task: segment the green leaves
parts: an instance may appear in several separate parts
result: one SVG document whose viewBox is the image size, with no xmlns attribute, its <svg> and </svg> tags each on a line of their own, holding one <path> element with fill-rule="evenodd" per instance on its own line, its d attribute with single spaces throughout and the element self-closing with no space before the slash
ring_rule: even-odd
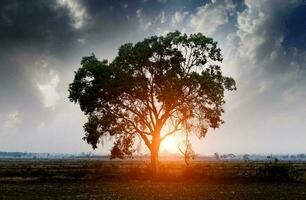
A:
<svg viewBox="0 0 306 200">
<path fill-rule="evenodd" d="M 117 138 L 114 151 L 118 153 L 118 148 L 125 155 L 132 154 L 132 148 L 136 135 L 143 139 L 150 150 L 150 138 L 156 138 L 160 143 L 161 131 L 166 124 L 171 124 L 175 127 L 174 131 L 180 129 L 196 134 L 200 137 L 205 137 L 208 127 L 217 128 L 223 123 L 221 118 L 225 90 L 236 90 L 234 79 L 222 75 L 221 68 L 218 63 L 222 62 L 221 50 L 217 46 L 217 42 L 199 33 L 188 35 L 177 32 L 169 32 L 166 36 L 153 36 L 135 44 L 128 43 L 121 46 L 115 59 L 109 64 L 107 60 L 99 61 L 94 54 L 82 59 L 81 66 L 75 74 L 74 80 L 69 86 L 69 99 L 73 102 L 79 104 L 81 109 L 88 117 L 88 122 L 84 125 L 85 135 L 84 139 L 95 148 L 102 137 L 109 135 Z"/>
</svg>

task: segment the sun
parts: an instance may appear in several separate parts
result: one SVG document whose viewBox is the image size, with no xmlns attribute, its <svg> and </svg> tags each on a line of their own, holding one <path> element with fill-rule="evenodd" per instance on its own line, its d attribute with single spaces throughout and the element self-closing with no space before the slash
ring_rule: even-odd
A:
<svg viewBox="0 0 306 200">
<path fill-rule="evenodd" d="M 178 146 L 179 144 L 176 138 L 177 137 L 171 136 L 169 136 L 165 138 L 162 142 L 160 148 L 161 152 L 163 151 L 167 151 L 169 153 L 177 153 L 178 151 Z"/>
</svg>

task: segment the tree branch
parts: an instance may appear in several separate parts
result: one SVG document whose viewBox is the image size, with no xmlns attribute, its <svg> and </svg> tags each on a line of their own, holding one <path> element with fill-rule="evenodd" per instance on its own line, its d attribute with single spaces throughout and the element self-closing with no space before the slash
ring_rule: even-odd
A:
<svg viewBox="0 0 306 200">
<path fill-rule="evenodd" d="M 120 101 L 120 105 L 126 109 L 133 113 L 140 118 L 143 122 L 148 128 L 151 132 L 153 132 L 153 128 L 147 120 L 147 119 L 144 118 L 143 114 L 139 113 L 139 111 L 134 110 L 129 107 L 123 103 L 121 102 Z"/>
<path fill-rule="evenodd" d="M 161 136 L 161 142 L 168 136 L 173 134 L 178 131 L 182 129 L 180 128 L 178 128 L 180 124 L 181 124 L 183 120 L 181 119 L 174 127 L 174 129 L 165 134 L 162 138 Z"/>
<path fill-rule="evenodd" d="M 171 131 L 167 133 L 162 137 L 161 137 L 160 141 L 161 139 L 161 142 L 168 136 L 173 134 L 178 131 L 182 129 L 176 128 Z"/>
<path fill-rule="evenodd" d="M 120 118 L 126 121 L 132 126 L 133 126 L 136 131 L 141 137 L 144 141 L 148 148 L 151 149 L 151 144 L 149 140 L 146 135 L 146 132 L 140 130 L 134 122 L 127 118 L 119 114 L 117 114 Z"/>
</svg>

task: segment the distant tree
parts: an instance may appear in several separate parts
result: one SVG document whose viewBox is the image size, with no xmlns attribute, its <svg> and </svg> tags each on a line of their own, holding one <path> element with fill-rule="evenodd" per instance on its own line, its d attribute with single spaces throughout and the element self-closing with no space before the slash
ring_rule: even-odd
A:
<svg viewBox="0 0 306 200">
<path fill-rule="evenodd" d="M 219 153 L 217 152 L 214 153 L 214 158 L 217 160 L 221 159 L 220 158 Z"/>
<path fill-rule="evenodd" d="M 117 144 L 114 144 L 114 145 L 111 150 L 111 155 L 110 159 L 113 159 L 118 158 L 122 159 L 124 158 L 124 154 Z"/>
<path fill-rule="evenodd" d="M 106 60 L 100 61 L 93 55 L 83 58 L 81 62 L 82 67 L 75 73 L 74 81 L 69 85 L 69 99 L 73 102 L 78 103 L 82 111 L 87 115 L 88 119 L 84 126 L 85 134 L 84 138 L 94 149 L 104 136 L 113 136 L 116 140 L 114 144 L 123 154 L 128 156 L 132 154 L 135 138 L 140 137 L 144 142 L 151 152 L 151 161 L 153 172 L 157 170 L 159 148 L 162 141 L 167 137 L 179 131 L 185 131 L 194 133 L 200 138 L 204 137 L 209 127 L 216 129 L 223 123 L 221 115 L 224 111 L 222 107 L 224 103 L 224 90 L 236 90 L 235 82 L 232 78 L 223 76 L 218 63 L 222 62 L 221 50 L 217 46 L 217 42 L 199 33 L 188 35 L 176 31 L 169 33 L 165 36 L 153 36 L 135 44 L 129 43 L 122 45 L 115 59 L 110 63 Z M 173 129 L 167 131 L 166 126 Z"/>
<path fill-rule="evenodd" d="M 288 159 L 289 157 L 289 155 L 283 155 L 282 158 L 284 159 Z"/>
<path fill-rule="evenodd" d="M 236 155 L 234 154 L 228 154 L 227 156 L 232 159 L 236 157 Z"/>
<path fill-rule="evenodd" d="M 250 155 L 248 154 L 244 154 L 243 156 L 243 160 L 247 161 L 248 160 L 249 160 Z"/>
<path fill-rule="evenodd" d="M 305 154 L 298 154 L 297 157 L 302 160 L 305 158 Z"/>
<path fill-rule="evenodd" d="M 267 159 L 272 159 L 273 157 L 273 155 L 271 154 L 267 156 Z"/>
</svg>

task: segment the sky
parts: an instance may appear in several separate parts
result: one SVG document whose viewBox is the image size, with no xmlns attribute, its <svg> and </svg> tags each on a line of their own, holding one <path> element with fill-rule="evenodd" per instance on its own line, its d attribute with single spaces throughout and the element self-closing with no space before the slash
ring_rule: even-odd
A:
<svg viewBox="0 0 306 200">
<path fill-rule="evenodd" d="M 78 106 L 68 100 L 68 84 L 72 82 L 74 73 L 80 66 L 80 59 L 94 52 L 98 58 L 112 60 L 116 55 L 118 49 L 123 43 L 140 41 L 144 38 L 153 35 L 164 35 L 170 31 L 178 30 L 187 34 L 200 32 L 207 36 L 212 37 L 217 41 L 224 57 L 222 68 L 225 75 L 233 77 L 236 81 L 238 90 L 226 94 L 225 112 L 223 116 L 225 123 L 217 130 L 209 130 L 205 140 L 193 139 L 195 152 L 199 154 L 228 153 L 264 153 L 268 154 L 299 153 L 306 153 L 306 1 L 302 0 L 168 0 L 70 0 L 1 0 L 0 6 L 0 151 L 59 152 L 70 153 L 87 152 L 92 151 L 91 146 L 82 140 L 84 133 L 83 128 L 86 118 Z M 111 141 L 105 141 L 104 145 L 92 152 L 105 154 L 109 153 Z"/>
</svg>

